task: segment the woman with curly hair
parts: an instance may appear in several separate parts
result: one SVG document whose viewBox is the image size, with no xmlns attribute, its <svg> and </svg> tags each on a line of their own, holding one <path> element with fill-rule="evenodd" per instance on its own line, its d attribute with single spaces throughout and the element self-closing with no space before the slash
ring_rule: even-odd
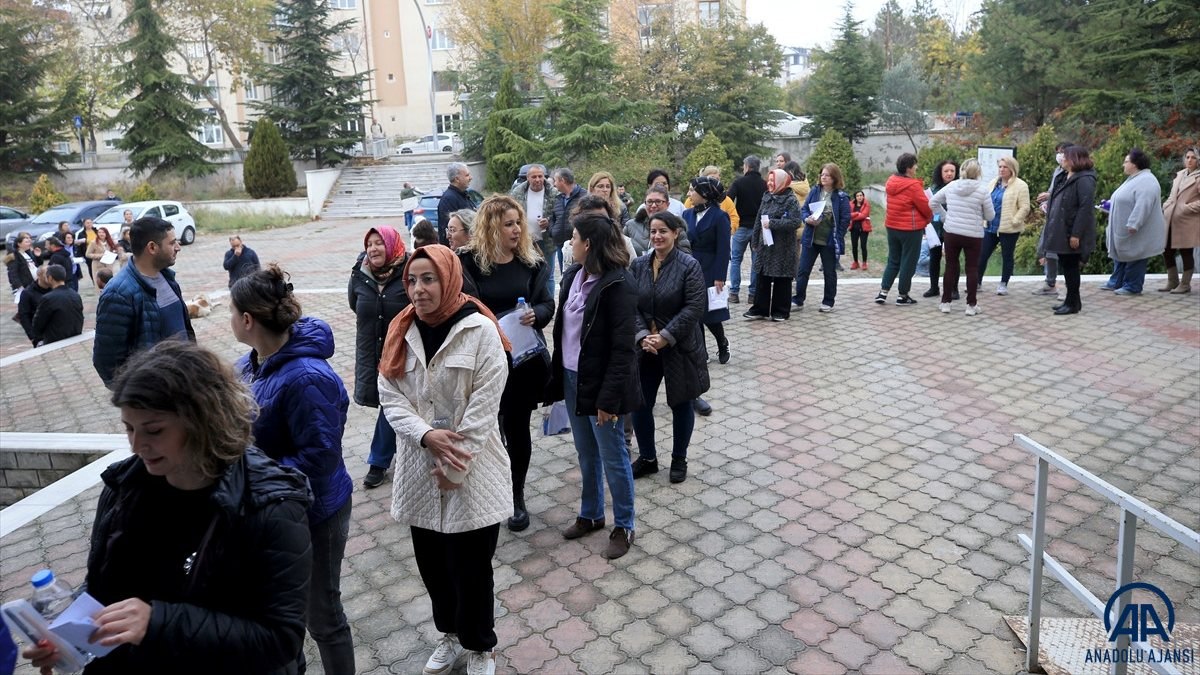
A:
<svg viewBox="0 0 1200 675">
<path fill-rule="evenodd" d="M 508 195 L 494 195 L 481 204 L 475 217 L 471 242 L 457 254 L 462 267 L 466 292 L 480 300 L 494 315 L 501 316 L 516 311 L 520 300 L 524 299 L 526 307 L 520 321 L 522 325 L 532 327 L 540 338 L 542 329 L 553 319 L 555 306 L 547 284 L 550 268 L 532 239 L 520 204 Z M 514 511 L 506 526 L 513 532 L 525 530 L 531 523 L 525 505 L 524 490 L 532 449 L 530 426 L 531 412 L 540 404 L 549 373 L 548 350 L 513 367 L 500 402 L 499 419 L 511 462 Z"/>
</svg>

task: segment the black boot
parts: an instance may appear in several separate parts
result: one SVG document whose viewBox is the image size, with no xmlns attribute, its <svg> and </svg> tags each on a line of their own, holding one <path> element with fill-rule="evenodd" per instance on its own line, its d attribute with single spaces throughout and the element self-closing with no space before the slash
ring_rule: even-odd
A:
<svg viewBox="0 0 1200 675">
<path fill-rule="evenodd" d="M 718 359 L 720 364 L 727 364 L 730 359 L 729 344 L 728 340 L 726 339 L 718 342 Z"/>
<path fill-rule="evenodd" d="M 523 489 L 514 486 L 514 493 L 513 497 L 514 509 L 514 515 L 507 520 L 507 526 L 510 531 L 519 532 L 528 528 L 530 524 L 530 520 L 525 507 Z"/>
</svg>

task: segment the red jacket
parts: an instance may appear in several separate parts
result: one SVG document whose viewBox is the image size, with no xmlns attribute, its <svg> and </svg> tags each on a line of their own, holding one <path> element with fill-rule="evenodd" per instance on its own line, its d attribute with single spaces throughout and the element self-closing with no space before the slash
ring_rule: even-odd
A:
<svg viewBox="0 0 1200 675">
<path fill-rule="evenodd" d="M 854 201 L 851 201 L 851 225 L 860 224 L 863 232 L 872 232 L 870 217 L 870 204 L 869 200 L 864 200 L 861 210 L 857 209 Z"/>
<path fill-rule="evenodd" d="M 886 183 L 887 207 L 885 222 L 886 228 L 904 231 L 923 230 L 926 224 L 931 222 L 933 214 L 924 191 L 921 179 L 907 177 L 898 174 L 890 177 Z"/>
</svg>

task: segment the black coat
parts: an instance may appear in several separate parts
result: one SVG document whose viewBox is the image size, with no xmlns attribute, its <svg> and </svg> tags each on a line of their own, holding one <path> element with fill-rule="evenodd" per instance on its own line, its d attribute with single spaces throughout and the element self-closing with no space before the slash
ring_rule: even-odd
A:
<svg viewBox="0 0 1200 675">
<path fill-rule="evenodd" d="M 752 171 L 734 180 L 727 195 L 735 204 L 735 209 L 739 216 L 740 227 L 752 227 L 757 216 L 763 197 L 767 190 L 766 183 L 760 172 Z"/>
<path fill-rule="evenodd" d="M 553 213 L 549 229 L 556 247 L 561 248 L 564 243 L 572 238 L 572 229 L 570 222 L 571 214 L 578 202 L 586 195 L 586 191 L 577 183 L 569 194 L 559 194 L 554 198 Z"/>
<path fill-rule="evenodd" d="M 14 258 L 8 265 L 7 271 L 10 285 L 14 292 L 19 289 L 30 287 L 35 285 L 36 277 L 29 267 L 29 261 L 32 259 L 36 267 L 39 262 L 33 255 L 31 251 L 27 254 L 18 252 L 14 252 Z"/>
<path fill-rule="evenodd" d="M 37 306 L 33 321 L 32 329 L 34 334 L 31 338 L 35 345 L 41 343 L 47 344 L 82 334 L 84 319 L 83 303 L 78 293 L 67 286 L 63 285 L 49 291 L 44 294 Z"/>
<path fill-rule="evenodd" d="M 596 415 L 598 409 L 611 414 L 628 414 L 640 407 L 642 401 L 634 340 L 636 307 L 635 288 L 625 269 L 610 271 L 600 278 L 588 297 L 583 316 L 576 415 Z M 564 400 L 563 335 L 563 314 L 561 310 L 556 316 L 553 330 L 554 344 L 550 381 L 545 400 L 549 402 Z M 565 270 L 561 283 L 559 307 L 565 306 L 575 277 L 583 269 L 577 262 Z"/>
<path fill-rule="evenodd" d="M 475 209 L 476 207 L 467 192 L 463 191 L 452 185 L 448 185 L 440 198 L 437 209 L 438 221 L 436 225 L 439 242 L 444 245 L 449 245 L 448 237 L 446 233 L 450 216 L 456 211 L 463 209 Z"/>
<path fill-rule="evenodd" d="M 18 304 L 18 319 L 27 336 L 35 346 L 39 342 L 33 327 L 37 309 L 42 297 L 50 290 L 35 283 L 25 288 Z"/>
<path fill-rule="evenodd" d="M 242 254 L 237 256 L 232 248 L 226 250 L 223 263 L 224 269 L 228 271 L 229 277 L 228 285 L 230 289 L 242 277 L 249 276 L 260 269 L 260 262 L 255 250 L 243 245 Z"/>
<path fill-rule="evenodd" d="M 360 255 L 351 271 L 348 286 L 349 308 L 355 312 L 357 324 L 356 342 L 354 400 L 359 406 L 379 407 L 378 390 L 378 367 L 389 325 L 398 313 L 410 304 L 402 278 L 403 264 L 399 265 L 382 288 L 363 267 L 365 253 Z"/>
<path fill-rule="evenodd" d="M 50 253 L 47 263 L 53 265 L 57 264 L 63 267 L 67 274 L 66 282 L 68 286 L 76 290 L 78 289 L 78 281 L 74 271 L 74 262 L 71 249 L 65 247 Z"/>
<path fill-rule="evenodd" d="M 657 353 L 662 360 L 668 405 L 672 407 L 697 398 L 710 388 L 706 348 L 701 322 L 707 310 L 707 293 L 701 265 L 691 256 L 675 248 L 662 263 L 657 280 L 653 280 L 652 267 L 653 251 L 638 258 L 632 263 L 630 272 L 637 290 L 637 305 L 635 345 L 650 333 L 650 323 L 654 324 L 670 345 Z M 654 358 L 641 350 L 642 358 Z"/>
<path fill-rule="evenodd" d="M 1095 199 L 1096 177 L 1094 170 L 1084 170 L 1054 184 L 1045 230 L 1044 248 L 1047 253 L 1066 254 L 1079 253 L 1085 260 L 1095 247 L 1096 235 Z M 1072 236 L 1080 237 L 1079 249 L 1070 249 L 1069 240 Z"/>
<path fill-rule="evenodd" d="M 179 598 L 173 601 L 146 597 L 153 610 L 145 637 L 139 646 L 124 645 L 86 667 L 87 675 L 111 673 L 237 673 L 296 674 L 303 645 L 312 553 L 306 511 L 312 498 L 302 473 L 275 463 L 253 447 L 223 471 L 205 503 L 212 516 L 200 514 L 209 523 L 184 581 L 180 581 Z M 97 508 L 87 567 L 87 591 L 105 605 L 130 597 L 129 570 L 120 569 L 119 561 L 162 542 L 137 538 L 136 518 L 155 505 L 144 503 L 153 481 L 163 480 L 148 474 L 140 458 L 132 457 L 109 467 L 101 476 L 105 486 Z M 168 540 L 177 533 L 163 531 L 160 539 Z"/>
</svg>

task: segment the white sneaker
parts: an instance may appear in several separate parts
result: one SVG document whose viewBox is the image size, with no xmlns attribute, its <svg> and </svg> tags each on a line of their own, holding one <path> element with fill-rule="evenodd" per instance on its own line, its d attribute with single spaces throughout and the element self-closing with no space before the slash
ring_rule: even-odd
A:
<svg viewBox="0 0 1200 675">
<path fill-rule="evenodd" d="M 496 666 L 494 656 L 494 652 L 483 652 L 469 651 L 468 656 L 467 675 L 494 675 Z"/>
<path fill-rule="evenodd" d="M 965 316 L 974 316 L 981 313 L 981 309 L 976 305 L 969 305 L 965 311 Z"/>
<path fill-rule="evenodd" d="M 463 653 L 464 649 L 458 639 L 456 634 L 443 634 L 423 670 L 423 675 L 438 675 L 450 672 Z"/>
<path fill-rule="evenodd" d="M 939 303 L 939 309 L 941 313 L 947 314 L 951 312 L 951 303 Z"/>
<path fill-rule="evenodd" d="M 996 291 L 996 295 L 1004 296 L 1008 294 L 1008 289 L 1006 283 L 1000 283 L 997 287 Z"/>
<path fill-rule="evenodd" d="M 834 306 L 822 304 L 819 308 L 819 313 L 828 313 L 834 311 Z"/>
</svg>

